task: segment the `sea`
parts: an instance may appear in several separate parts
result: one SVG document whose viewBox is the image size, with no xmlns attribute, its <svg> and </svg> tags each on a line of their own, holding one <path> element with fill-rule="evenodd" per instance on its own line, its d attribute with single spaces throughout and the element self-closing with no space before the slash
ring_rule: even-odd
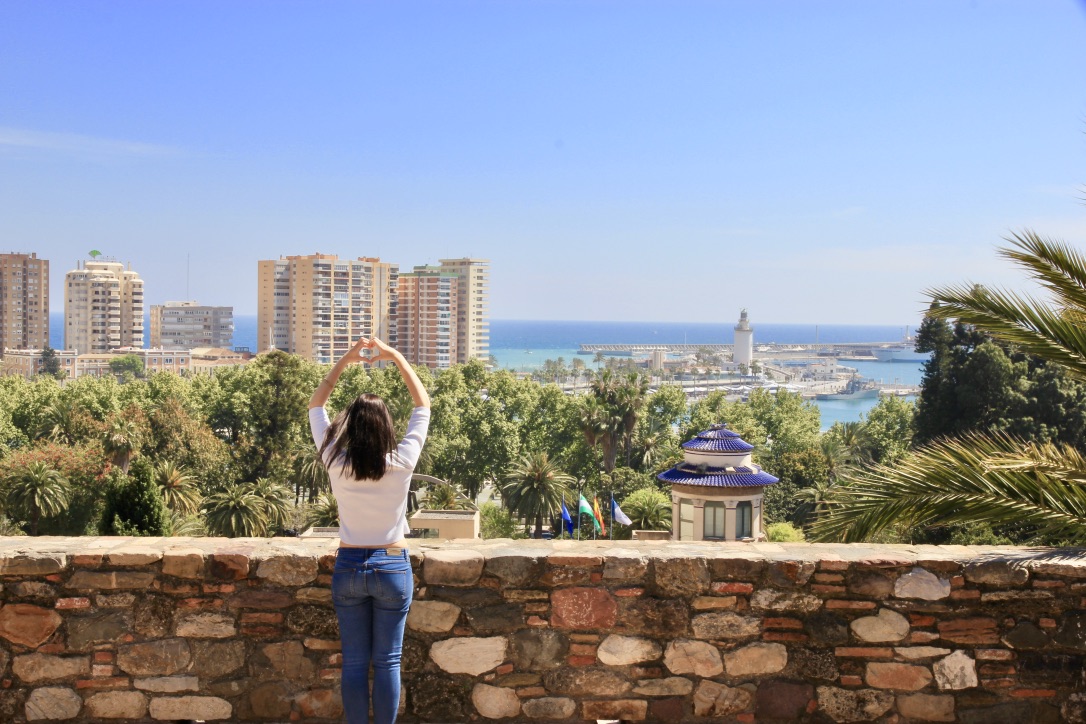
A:
<svg viewBox="0 0 1086 724">
<path fill-rule="evenodd" d="M 567 366 L 577 355 L 580 344 L 637 344 L 641 343 L 732 344 L 734 323 L 617 322 L 595 321 L 555 321 L 491 319 L 490 324 L 490 351 L 501 368 L 522 372 L 529 372 L 542 366 L 545 361 L 562 359 Z M 787 344 L 892 342 L 901 340 L 911 329 L 905 325 L 765 324 L 754 323 L 754 344 Z M 919 385 L 922 375 L 922 363 L 882 363 L 870 361 L 843 361 L 843 365 L 855 368 L 861 376 L 884 384 Z M 821 412 L 822 429 L 827 429 L 835 422 L 857 421 L 868 413 L 877 399 L 815 401 Z M 257 350 L 257 319 L 255 315 L 235 315 L 234 346 Z M 63 313 L 54 313 L 50 315 L 51 347 L 63 348 Z M 591 356 L 581 356 L 591 368 Z M 145 325 L 149 335 L 149 318 Z"/>
</svg>

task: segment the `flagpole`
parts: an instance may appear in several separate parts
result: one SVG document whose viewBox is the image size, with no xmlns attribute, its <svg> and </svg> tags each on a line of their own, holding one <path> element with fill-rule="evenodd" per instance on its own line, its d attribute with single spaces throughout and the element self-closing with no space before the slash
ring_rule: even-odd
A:
<svg viewBox="0 0 1086 724">
<path fill-rule="evenodd" d="M 581 489 L 579 486 L 578 491 L 578 499 L 576 503 L 578 513 L 576 525 L 577 541 L 581 540 L 580 534 L 581 520 L 580 503 L 581 493 Z"/>
<path fill-rule="evenodd" d="M 611 524 L 609 532 L 610 534 L 609 538 L 613 541 L 614 537 L 614 496 L 613 491 L 610 491 L 611 503 L 609 507 L 609 511 L 611 515 Z"/>
</svg>

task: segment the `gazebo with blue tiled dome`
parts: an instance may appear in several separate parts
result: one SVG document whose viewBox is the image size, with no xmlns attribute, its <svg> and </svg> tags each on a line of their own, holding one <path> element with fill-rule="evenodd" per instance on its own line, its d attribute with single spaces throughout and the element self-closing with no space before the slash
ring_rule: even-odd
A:
<svg viewBox="0 0 1086 724">
<path fill-rule="evenodd" d="M 751 461 L 753 446 L 721 423 L 697 434 L 693 439 L 683 444 L 684 462 L 656 476 L 659 480 L 670 484 L 673 509 L 673 540 L 759 541 L 765 539 L 762 522 L 762 500 L 765 486 L 777 483 L 777 478 L 765 472 Z"/>
</svg>

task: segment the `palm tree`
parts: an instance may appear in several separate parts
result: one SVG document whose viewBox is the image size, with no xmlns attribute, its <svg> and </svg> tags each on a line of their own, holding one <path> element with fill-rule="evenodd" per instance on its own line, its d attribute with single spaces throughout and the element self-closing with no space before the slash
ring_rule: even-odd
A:
<svg viewBox="0 0 1086 724">
<path fill-rule="evenodd" d="M 594 355 L 593 359 L 596 365 L 597 370 L 598 372 L 600 364 L 604 361 L 605 355 L 603 351 L 597 351 Z"/>
<path fill-rule="evenodd" d="M 286 487 L 267 478 L 259 478 L 254 481 L 245 485 L 246 490 L 260 500 L 264 509 L 264 516 L 268 530 L 286 527 L 290 520 L 291 506 L 290 500 L 291 494 Z"/>
<path fill-rule="evenodd" d="M 161 490 L 165 504 L 171 510 L 183 516 L 195 515 L 200 507 L 201 498 L 197 485 L 197 481 L 193 476 L 189 475 L 186 469 L 169 461 L 165 461 L 154 466 L 154 480 Z"/>
<path fill-rule="evenodd" d="M 310 505 L 306 518 L 308 525 L 316 527 L 334 527 L 339 526 L 338 503 L 334 496 L 329 493 L 322 493 L 316 501 Z"/>
<path fill-rule="evenodd" d="M 38 437 L 44 437 L 52 441 L 70 445 L 75 445 L 74 421 L 75 407 L 71 401 L 59 396 L 42 410 L 38 432 Z"/>
<path fill-rule="evenodd" d="M 6 507 L 28 517 L 30 526 L 30 534 L 35 537 L 38 533 L 38 526 L 42 516 L 49 517 L 57 515 L 66 510 L 70 499 L 70 490 L 68 480 L 60 473 L 41 460 L 9 473 L 3 480 L 3 498 Z"/>
<path fill-rule="evenodd" d="M 264 502 L 250 491 L 247 486 L 234 485 L 205 499 L 203 508 L 207 527 L 210 533 L 229 537 L 248 536 L 263 536 L 267 530 L 268 524 Z"/>
<path fill-rule="evenodd" d="M 832 474 L 827 480 L 815 482 L 812 486 L 802 488 L 795 492 L 793 498 L 804 503 L 804 518 L 809 517 L 816 520 L 833 505 L 834 497 L 837 487 L 837 478 Z"/>
<path fill-rule="evenodd" d="M 111 458 L 112 463 L 127 474 L 132 456 L 138 446 L 138 428 L 132 420 L 116 416 L 110 422 L 103 439 L 103 449 Z"/>
<path fill-rule="evenodd" d="M 624 439 L 626 458 L 626 466 L 630 468 L 632 451 L 632 438 L 638 422 L 642 413 L 649 386 L 648 377 L 637 372 L 630 372 L 617 388 L 616 393 L 617 412 L 621 417 L 621 433 Z"/>
<path fill-rule="evenodd" d="M 523 457 L 509 469 L 501 486 L 502 495 L 506 505 L 529 521 L 535 520 L 535 538 L 541 537 L 544 517 L 550 518 L 560 509 L 563 496 L 570 495 L 573 478 L 559 469 L 549 458 L 546 453 L 534 453 Z"/>
<path fill-rule="evenodd" d="M 632 492 L 621 504 L 622 511 L 631 519 L 633 529 L 644 530 L 667 530 L 671 528 L 672 518 L 672 504 L 667 495 L 655 489 L 647 488 Z"/>
<path fill-rule="evenodd" d="M 1067 540 L 1086 542 L 1086 459 L 1070 446 L 1041 445 L 999 434 L 974 433 L 958 439 L 941 440 L 918 449 L 892 468 L 880 465 L 846 480 L 832 501 L 836 504 L 812 528 L 818 539 L 861 540 L 898 523 L 910 527 L 968 521 L 1032 526 L 1041 532 Z M 955 319 L 983 330 L 999 340 L 1059 366 L 1071 377 L 1086 381 L 1086 340 L 1081 321 L 1086 318 L 1086 257 L 1067 245 L 1028 232 L 1012 236 L 1000 254 L 1024 269 L 1047 292 L 1051 305 L 1030 296 L 965 284 L 929 292 L 935 302 L 928 313 L 939 319 Z"/>
<path fill-rule="evenodd" d="M 471 502 L 462 494 L 454 484 L 445 483 L 431 485 L 428 489 L 424 507 L 430 510 L 464 510 L 473 509 Z"/>
</svg>

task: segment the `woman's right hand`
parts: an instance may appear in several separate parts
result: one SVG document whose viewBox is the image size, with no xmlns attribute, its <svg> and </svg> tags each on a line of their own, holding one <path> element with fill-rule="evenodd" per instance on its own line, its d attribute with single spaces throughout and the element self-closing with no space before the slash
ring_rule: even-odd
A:
<svg viewBox="0 0 1086 724">
<path fill-rule="evenodd" d="M 365 347 L 371 350 L 370 356 L 362 359 L 368 363 L 373 363 L 381 361 L 396 361 L 396 350 L 383 341 L 376 337 L 362 340 Z"/>
</svg>

